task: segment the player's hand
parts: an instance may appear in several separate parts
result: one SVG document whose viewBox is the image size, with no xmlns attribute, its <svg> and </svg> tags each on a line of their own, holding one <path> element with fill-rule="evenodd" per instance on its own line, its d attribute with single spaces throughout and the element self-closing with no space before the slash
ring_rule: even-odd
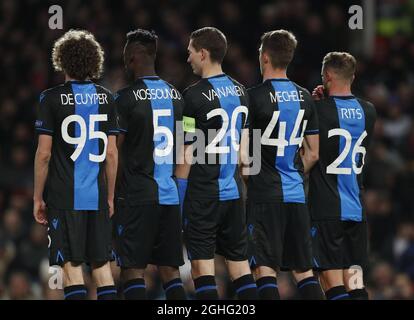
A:
<svg viewBox="0 0 414 320">
<path fill-rule="evenodd" d="M 323 85 L 319 85 L 313 90 L 312 95 L 313 99 L 316 100 L 320 100 L 324 98 L 324 89 Z"/>
<path fill-rule="evenodd" d="M 114 212 L 114 201 L 112 200 L 108 200 L 109 212 L 109 217 L 111 218 L 113 216 Z"/>
<path fill-rule="evenodd" d="M 34 203 L 33 214 L 36 221 L 38 223 L 42 225 L 47 225 L 46 209 L 46 205 L 44 201 L 42 199 L 40 200 L 34 200 Z"/>
</svg>

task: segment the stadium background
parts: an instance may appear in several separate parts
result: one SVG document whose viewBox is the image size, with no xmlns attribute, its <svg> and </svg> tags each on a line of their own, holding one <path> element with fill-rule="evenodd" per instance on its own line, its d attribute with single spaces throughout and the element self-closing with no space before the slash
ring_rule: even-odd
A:
<svg viewBox="0 0 414 320">
<path fill-rule="evenodd" d="M 1 72 L 0 101 L 0 299 L 62 299 L 62 290 L 51 290 L 48 285 L 47 238 L 45 228 L 35 224 L 32 216 L 33 160 L 36 145 L 33 131 L 34 111 L 40 92 L 63 81 L 63 77 L 52 70 L 50 56 L 53 41 L 69 28 L 84 28 L 93 32 L 105 50 L 105 74 L 98 82 L 114 91 L 125 85 L 122 55 L 126 32 L 137 27 L 153 29 L 161 36 L 157 64 L 158 74 L 181 90 L 196 80 L 186 62 L 186 50 L 189 32 L 203 26 L 217 26 L 228 36 L 229 48 L 224 65 L 224 71 L 248 87 L 261 81 L 257 61 L 257 45 L 262 32 L 278 28 L 288 29 L 295 33 L 299 41 L 297 53 L 288 73 L 289 77 L 310 90 L 320 82 L 321 61 L 326 51 L 347 50 L 358 57 L 358 70 L 353 88 L 355 93 L 375 104 L 378 114 L 374 140 L 367 157 L 365 175 L 366 192 L 365 199 L 369 224 L 370 254 L 370 266 L 365 274 L 370 295 L 374 299 L 414 299 L 414 133 L 414 0 L 364 0 L 364 30 L 350 30 L 348 26 L 348 7 L 362 1 L 311 1 L 301 0 L 258 2 L 254 1 L 198 1 L 194 0 L 168 1 L 103 0 L 79 1 L 2 0 L 0 6 L 0 68 Z M 49 30 L 48 25 L 48 7 L 59 3 L 63 9 L 63 30 Z M 233 296 L 231 284 L 226 274 L 223 263 L 220 259 L 217 264 L 218 283 L 221 297 L 228 298 Z M 150 299 L 164 298 L 162 289 L 154 268 L 149 268 L 146 279 Z M 283 274 L 279 281 L 280 295 L 285 299 L 296 298 L 295 287 L 288 273 Z M 181 271 L 189 294 L 193 291 L 188 262 Z M 114 267 L 114 274 L 118 280 L 119 270 Z M 90 283 L 91 298 L 96 293 Z"/>
</svg>

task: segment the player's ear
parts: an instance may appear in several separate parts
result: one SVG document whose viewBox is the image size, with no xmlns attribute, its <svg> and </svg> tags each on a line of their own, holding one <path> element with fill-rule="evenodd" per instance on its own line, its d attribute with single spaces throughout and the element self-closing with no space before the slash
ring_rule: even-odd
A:
<svg viewBox="0 0 414 320">
<path fill-rule="evenodd" d="M 266 52 L 262 52 L 262 61 L 264 64 L 268 64 L 270 61 L 270 59 L 267 53 Z"/>
<path fill-rule="evenodd" d="M 207 57 L 207 50 L 206 50 L 202 48 L 201 50 L 200 48 L 201 54 L 201 60 L 204 61 Z"/>
<path fill-rule="evenodd" d="M 328 70 L 327 69 L 324 73 L 325 80 L 327 81 L 331 81 L 333 77 L 332 74 L 332 72 Z"/>
</svg>

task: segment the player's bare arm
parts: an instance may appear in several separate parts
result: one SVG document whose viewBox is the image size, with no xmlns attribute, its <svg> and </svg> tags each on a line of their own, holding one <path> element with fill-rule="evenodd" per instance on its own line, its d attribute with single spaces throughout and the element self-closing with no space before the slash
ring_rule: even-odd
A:
<svg viewBox="0 0 414 320">
<path fill-rule="evenodd" d="M 242 177 L 244 182 L 247 183 L 247 181 L 249 173 L 249 130 L 247 129 L 243 129 L 241 135 L 240 149 L 239 156 L 239 168 L 241 176 Z"/>
<path fill-rule="evenodd" d="M 300 156 L 301 156 L 304 167 L 304 173 L 307 174 L 312 168 L 315 165 L 319 158 L 319 135 L 317 134 L 315 135 L 306 135 L 304 138 L 302 147 L 300 151 Z"/>
<path fill-rule="evenodd" d="M 116 136 L 108 136 L 108 143 L 105 168 L 106 172 L 108 191 L 108 201 L 110 216 L 114 215 L 114 194 L 116 178 L 117 173 L 118 161 L 118 153 L 116 140 Z"/>
<path fill-rule="evenodd" d="M 116 146 L 117 146 L 118 153 L 118 157 L 117 174 L 116 185 L 118 184 L 121 179 L 123 170 L 124 163 L 124 159 L 122 155 L 122 149 L 125 139 L 125 135 L 121 133 L 117 136 Z"/>
<path fill-rule="evenodd" d="M 184 145 L 180 150 L 178 153 L 176 169 L 175 170 L 175 176 L 180 179 L 187 179 L 190 171 L 192 159 L 193 157 L 193 146 L 191 145 Z"/>
<path fill-rule="evenodd" d="M 46 205 L 43 199 L 43 193 L 45 185 L 47 178 L 49 166 L 49 162 L 51 157 L 52 141 L 52 137 L 48 135 L 39 135 L 38 145 L 35 157 L 34 168 L 34 195 L 33 199 L 34 203 L 33 214 L 36 221 L 40 224 L 45 225 L 47 224 L 46 209 Z"/>
</svg>

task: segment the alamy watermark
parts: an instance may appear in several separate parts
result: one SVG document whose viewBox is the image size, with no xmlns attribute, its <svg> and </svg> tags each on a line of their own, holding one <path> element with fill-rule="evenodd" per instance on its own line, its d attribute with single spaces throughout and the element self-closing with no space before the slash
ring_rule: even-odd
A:
<svg viewBox="0 0 414 320">
<path fill-rule="evenodd" d="M 48 12 L 51 15 L 48 22 L 49 28 L 53 30 L 60 29 L 60 30 L 63 29 L 63 10 L 61 6 L 57 5 L 53 5 L 49 7 Z"/>
<path fill-rule="evenodd" d="M 348 280 L 348 287 L 352 290 L 358 289 L 362 289 L 364 287 L 363 280 L 363 270 L 361 266 L 357 265 L 355 265 L 348 267 L 350 268 L 346 270 L 343 272 L 347 272 L 349 277 Z"/>
<path fill-rule="evenodd" d="M 353 15 L 348 19 L 348 25 L 351 30 L 362 30 L 363 28 L 363 10 L 361 6 L 359 5 L 353 5 L 349 7 L 348 12 L 348 13 Z"/>
<path fill-rule="evenodd" d="M 61 267 L 59 266 L 50 266 L 48 271 L 50 275 L 48 283 L 50 289 L 55 290 L 59 290 L 63 289 L 63 271 Z"/>
</svg>

